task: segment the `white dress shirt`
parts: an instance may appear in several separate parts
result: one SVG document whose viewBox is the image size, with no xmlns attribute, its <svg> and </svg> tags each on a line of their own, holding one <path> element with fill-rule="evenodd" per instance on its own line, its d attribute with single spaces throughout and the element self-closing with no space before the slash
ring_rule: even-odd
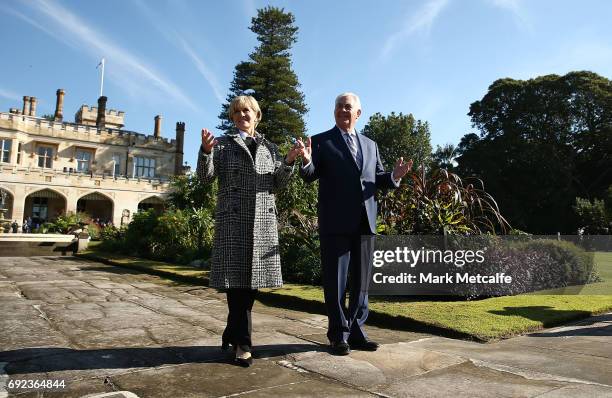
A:
<svg viewBox="0 0 612 398">
<path fill-rule="evenodd" d="M 346 141 L 345 135 L 352 135 L 355 140 L 358 153 L 361 157 L 362 161 L 364 161 L 359 141 L 356 136 L 356 133 L 354 129 L 352 131 L 348 132 L 337 126 L 340 131 L 343 137 L 344 142 L 348 149 L 348 144 Z M 393 183 L 396 187 L 399 187 L 402 178 L 396 179 L 393 178 L 393 171 L 390 176 Z M 309 166 L 312 160 L 312 158 L 308 163 L 302 166 L 303 170 L 304 169 Z M 349 150 L 350 152 L 350 147 Z"/>
<path fill-rule="evenodd" d="M 242 139 L 245 140 L 246 140 L 247 137 L 250 137 L 255 138 L 255 135 L 251 135 L 241 130 L 239 130 L 239 133 Z"/>
</svg>

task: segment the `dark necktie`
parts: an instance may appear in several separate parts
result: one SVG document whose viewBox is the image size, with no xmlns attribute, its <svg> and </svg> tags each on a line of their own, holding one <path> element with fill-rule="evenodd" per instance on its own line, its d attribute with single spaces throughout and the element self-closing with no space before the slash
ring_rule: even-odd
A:
<svg viewBox="0 0 612 398">
<path fill-rule="evenodd" d="M 346 141 L 352 156 L 358 167 L 359 168 L 361 168 L 361 158 L 357 147 L 357 143 L 355 141 L 356 137 L 353 136 L 355 135 L 349 134 L 345 134 Z"/>
<path fill-rule="evenodd" d="M 255 159 L 256 149 L 256 142 L 254 138 L 249 136 L 248 135 L 245 139 L 245 143 L 251 154 L 253 159 Z"/>
</svg>

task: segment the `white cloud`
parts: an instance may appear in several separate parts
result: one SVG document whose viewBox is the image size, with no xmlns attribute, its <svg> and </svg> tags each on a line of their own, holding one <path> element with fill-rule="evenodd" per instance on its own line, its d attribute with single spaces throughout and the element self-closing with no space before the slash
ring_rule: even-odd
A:
<svg viewBox="0 0 612 398">
<path fill-rule="evenodd" d="M 147 96 L 152 94 L 151 83 L 167 96 L 188 106 L 193 110 L 199 109 L 194 102 L 187 96 L 170 80 L 166 78 L 143 60 L 134 55 L 132 51 L 128 51 L 117 45 L 93 28 L 74 13 L 50 0 L 37 0 L 24 3 L 40 14 L 43 20 L 35 20 L 10 9 L 9 11 L 31 25 L 43 31 L 55 39 L 81 51 L 88 53 L 98 61 L 104 55 L 111 67 L 107 69 L 110 76 L 118 82 L 120 86 L 130 94 L 136 96 Z"/>
<path fill-rule="evenodd" d="M 448 4 L 450 0 L 428 0 L 413 14 L 406 18 L 406 22 L 401 29 L 391 34 L 386 40 L 381 53 L 381 58 L 387 58 L 394 49 L 404 40 L 416 32 L 422 32 L 429 33 L 436 19 Z"/>
<path fill-rule="evenodd" d="M 222 94 L 216 77 L 207 65 L 201 60 L 193 49 L 184 39 L 177 35 L 177 39 L 181 46 L 183 50 L 190 58 L 199 72 L 205 79 L 211 87 L 215 96 L 220 103 L 224 103 L 225 100 Z"/>
<path fill-rule="evenodd" d="M 57 40 L 62 41 L 66 44 L 70 44 L 59 35 L 53 32 L 37 22 L 23 14 L 13 9 L 0 5 L 0 10 L 6 13 L 11 14 L 29 24 L 42 31 L 50 36 L 51 36 Z"/>
<path fill-rule="evenodd" d="M 171 43 L 179 43 L 179 49 L 187 54 L 197 70 L 204 78 L 211 88 L 216 99 L 221 103 L 225 102 L 224 96 L 221 93 L 220 85 L 216 76 L 204 61 L 199 57 L 197 53 L 184 37 L 180 35 L 177 31 L 171 28 L 162 28 L 162 26 L 166 26 L 169 24 L 160 24 L 159 22 L 160 18 L 148 7 L 145 1 L 141 0 L 134 0 L 134 4 L 138 7 L 156 29 L 159 32 Z"/>
</svg>

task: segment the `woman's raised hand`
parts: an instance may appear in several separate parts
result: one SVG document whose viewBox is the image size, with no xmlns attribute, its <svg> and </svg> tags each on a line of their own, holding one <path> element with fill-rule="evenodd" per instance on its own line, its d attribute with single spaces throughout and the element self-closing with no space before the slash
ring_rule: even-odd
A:
<svg viewBox="0 0 612 398">
<path fill-rule="evenodd" d="M 202 148 L 204 152 L 204 153 L 209 154 L 211 153 L 213 148 L 216 144 L 217 142 L 215 139 L 213 134 L 207 129 L 202 129 L 201 135 L 202 137 Z"/>
<path fill-rule="evenodd" d="M 301 150 L 300 154 L 302 157 L 303 161 L 303 165 L 304 165 L 308 164 L 311 160 L 312 150 L 311 138 L 309 136 L 306 142 L 306 143 L 302 142 L 301 138 L 298 139 L 298 143 L 300 144 Z"/>
<path fill-rule="evenodd" d="M 299 138 L 294 144 L 292 148 L 289 151 L 286 157 L 286 163 L 290 165 L 294 163 L 295 159 L 300 155 L 302 154 L 303 148 L 303 144 Z"/>
</svg>

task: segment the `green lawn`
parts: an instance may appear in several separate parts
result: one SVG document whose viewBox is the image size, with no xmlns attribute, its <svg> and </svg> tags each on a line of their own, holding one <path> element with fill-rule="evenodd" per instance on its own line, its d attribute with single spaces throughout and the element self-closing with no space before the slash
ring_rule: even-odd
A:
<svg viewBox="0 0 612 398">
<path fill-rule="evenodd" d="M 488 341 L 507 337 L 559 324 L 612 310 L 612 253 L 596 253 L 596 266 L 603 281 L 578 289 L 580 294 L 529 294 L 468 301 L 426 301 L 409 297 L 395 301 L 378 297 L 370 297 L 370 322 L 393 328 L 406 328 L 452 336 Z M 195 283 L 208 283 L 208 272 L 190 267 L 99 252 L 93 248 L 84 254 L 88 258 L 158 275 Z M 263 302 L 278 306 L 287 306 L 315 312 L 324 312 L 322 288 L 315 286 L 287 284 L 282 289 L 262 289 L 260 297 Z"/>
</svg>

